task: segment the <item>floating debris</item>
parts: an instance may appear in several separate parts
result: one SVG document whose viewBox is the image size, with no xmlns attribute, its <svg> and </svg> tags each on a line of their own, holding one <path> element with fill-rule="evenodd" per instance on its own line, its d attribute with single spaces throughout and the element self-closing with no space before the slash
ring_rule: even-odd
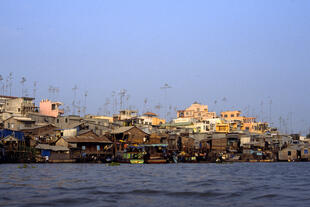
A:
<svg viewBox="0 0 310 207">
<path fill-rule="evenodd" d="M 107 165 L 109 166 L 119 166 L 121 164 L 117 162 L 112 162 Z"/>
</svg>

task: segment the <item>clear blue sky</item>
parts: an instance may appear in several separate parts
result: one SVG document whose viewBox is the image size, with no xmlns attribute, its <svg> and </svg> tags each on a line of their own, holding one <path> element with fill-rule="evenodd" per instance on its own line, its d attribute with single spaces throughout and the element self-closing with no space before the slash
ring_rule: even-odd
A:
<svg viewBox="0 0 310 207">
<path fill-rule="evenodd" d="M 269 122 L 270 99 L 272 102 L 271 107 L 272 121 L 278 126 L 280 115 L 289 128 L 294 128 L 296 132 L 309 130 L 310 124 L 309 108 L 310 104 L 310 0 L 262 0 L 250 1 L 246 0 L 156 1 L 85 1 L 71 0 L 35 1 L 29 0 L 25 1 L 4 0 L 0 1 L 0 73 L 5 79 L 9 73 L 13 73 L 13 95 L 20 96 L 22 91 L 20 81 L 22 77 L 26 78 L 25 87 L 31 97 L 34 80 L 38 82 L 36 100 L 57 95 L 48 93 L 49 86 L 59 87 L 58 99 L 70 106 L 74 97 L 72 89 L 76 83 L 78 87 L 76 99 L 84 103 L 83 93 L 88 90 L 87 103 L 87 113 L 103 112 L 106 99 L 111 97 L 111 93 L 126 88 L 130 97 L 125 106 L 131 105 L 141 111 L 146 109 L 159 112 L 154 106 L 160 104 L 165 107 L 160 110 L 160 114 L 169 111 L 168 106 L 179 109 L 185 108 L 195 101 L 209 105 L 210 110 L 240 109 L 246 114 L 255 116 Z M 173 88 L 168 89 L 166 97 L 160 87 L 167 83 Z M 144 98 L 148 98 L 148 103 L 144 106 Z M 112 103 L 107 107 L 112 109 Z"/>
</svg>

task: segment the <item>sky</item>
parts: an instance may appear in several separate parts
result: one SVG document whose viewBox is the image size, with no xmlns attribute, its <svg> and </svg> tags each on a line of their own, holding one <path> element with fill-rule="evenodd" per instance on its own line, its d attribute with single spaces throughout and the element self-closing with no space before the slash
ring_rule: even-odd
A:
<svg viewBox="0 0 310 207">
<path fill-rule="evenodd" d="M 0 85 L 7 85 L 6 80 L 12 72 L 11 95 L 17 96 L 28 95 L 36 98 L 36 103 L 45 98 L 63 102 L 67 113 L 78 113 L 79 104 L 81 113 L 102 114 L 112 113 L 121 108 L 129 108 L 138 110 L 140 114 L 146 111 L 156 112 L 162 117 L 170 119 L 176 117 L 176 110 L 184 109 L 196 101 L 208 105 L 210 111 L 241 110 L 244 115 L 257 117 L 258 121 L 270 121 L 272 125 L 290 133 L 308 133 L 310 129 L 310 89 L 309 85 L 310 71 L 310 1 L 306 0 L 206 0 L 186 1 L 182 0 L 126 1 L 107 1 L 103 0 L 83 1 L 78 0 L 28 1 L 2 0 L 0 4 L 0 74 L 3 78 Z M 9 88 L 4 87 L 0 94 L 10 95 Z M 120 92 L 125 90 L 122 106 L 120 104 Z M 21 84 L 22 76 L 26 80 Z M 71 107 L 74 100 L 76 107 Z"/>
</svg>

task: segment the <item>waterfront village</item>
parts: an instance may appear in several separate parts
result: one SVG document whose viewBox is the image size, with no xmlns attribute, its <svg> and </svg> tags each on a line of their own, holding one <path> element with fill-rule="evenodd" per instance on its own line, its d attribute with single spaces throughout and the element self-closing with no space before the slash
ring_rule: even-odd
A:
<svg viewBox="0 0 310 207">
<path fill-rule="evenodd" d="M 272 127 L 266 122 L 257 122 L 255 117 L 245 117 L 241 111 L 223 111 L 219 115 L 208 110 L 208 106 L 196 102 L 184 110 L 177 111 L 176 118 L 168 123 L 163 119 L 159 118 L 156 113 L 148 112 L 139 115 L 137 111 L 131 110 L 122 110 L 112 116 L 90 115 L 81 116 L 73 115 L 64 115 L 64 111 L 61 107 L 62 103 L 46 99 L 40 101 L 39 106 L 35 105 L 34 98 L 24 97 L 0 96 L 0 163 L 7 163 L 21 162 L 56 163 L 90 162 L 101 163 L 161 163 L 196 162 L 200 163 L 217 162 L 265 162 L 288 161 L 310 161 L 310 136 L 304 137 L 298 134 L 284 134 Z"/>
</svg>

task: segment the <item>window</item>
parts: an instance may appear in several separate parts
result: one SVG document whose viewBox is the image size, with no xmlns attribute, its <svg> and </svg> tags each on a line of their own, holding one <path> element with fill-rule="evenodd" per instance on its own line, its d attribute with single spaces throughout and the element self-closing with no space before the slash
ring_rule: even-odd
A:
<svg viewBox="0 0 310 207">
<path fill-rule="evenodd" d="M 231 117 L 234 117 L 234 114 L 231 114 Z"/>
<path fill-rule="evenodd" d="M 67 117 L 65 120 L 66 124 L 68 121 Z"/>
<path fill-rule="evenodd" d="M 86 150 L 86 146 L 82 146 L 82 150 Z"/>
<path fill-rule="evenodd" d="M 10 123 L 8 123 L 7 126 L 8 130 L 10 127 Z"/>
<path fill-rule="evenodd" d="M 223 116 L 226 118 L 229 116 L 226 114 Z"/>
<path fill-rule="evenodd" d="M 18 108 L 18 112 L 20 112 L 20 108 Z"/>
<path fill-rule="evenodd" d="M 288 151 L 288 156 L 291 156 L 291 151 Z"/>
<path fill-rule="evenodd" d="M 308 149 L 304 149 L 304 154 L 308 154 Z"/>
<path fill-rule="evenodd" d="M 57 119 L 57 123 L 59 123 L 59 119 Z"/>
<path fill-rule="evenodd" d="M 100 145 L 97 145 L 97 151 L 100 151 Z"/>
<path fill-rule="evenodd" d="M 52 110 L 55 110 L 56 109 L 56 105 L 54 104 L 52 104 Z"/>
<path fill-rule="evenodd" d="M 27 122 L 23 125 L 28 128 L 28 127 L 32 127 L 32 123 L 31 122 Z"/>
</svg>

